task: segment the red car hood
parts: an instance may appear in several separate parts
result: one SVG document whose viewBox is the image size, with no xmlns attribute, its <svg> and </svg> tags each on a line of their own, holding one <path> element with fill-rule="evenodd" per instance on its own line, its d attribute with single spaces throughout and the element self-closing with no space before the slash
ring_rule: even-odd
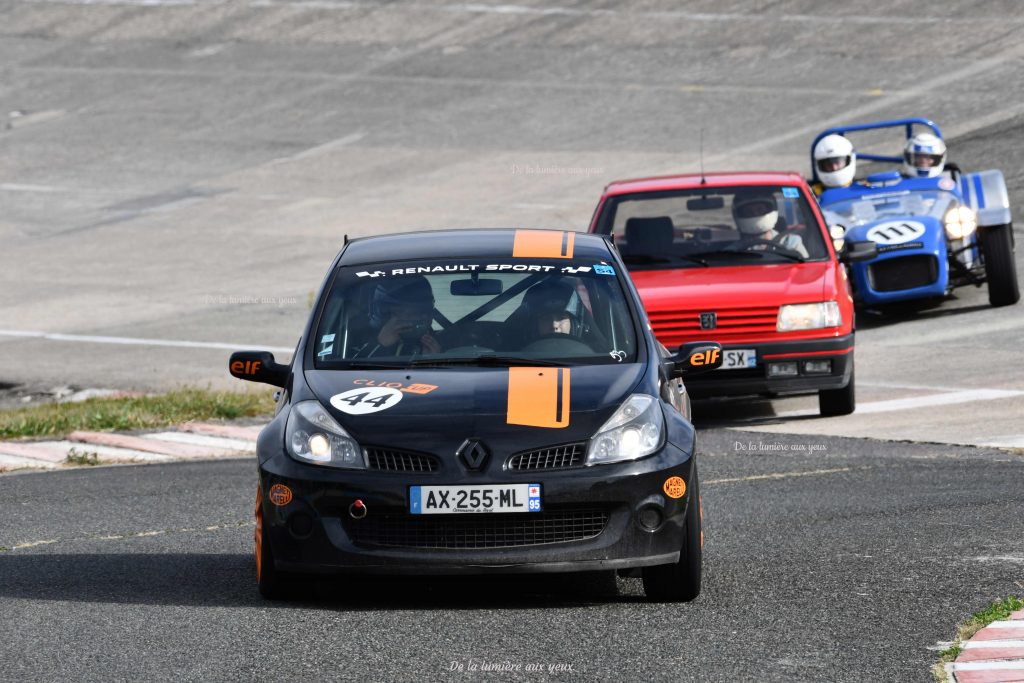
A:
<svg viewBox="0 0 1024 683">
<path fill-rule="evenodd" d="M 820 301 L 836 297 L 828 292 L 833 276 L 830 271 L 835 265 L 830 261 L 769 265 L 752 265 L 664 270 L 636 270 L 629 272 L 649 313 L 694 308 L 710 310 L 750 306 L 777 306 L 788 303 L 802 303 Z"/>
</svg>

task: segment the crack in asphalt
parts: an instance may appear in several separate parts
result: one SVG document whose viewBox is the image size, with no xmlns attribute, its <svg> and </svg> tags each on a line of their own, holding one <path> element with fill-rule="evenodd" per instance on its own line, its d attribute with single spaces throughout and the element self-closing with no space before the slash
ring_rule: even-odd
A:
<svg viewBox="0 0 1024 683">
<path fill-rule="evenodd" d="M 45 545 L 70 542 L 99 540 L 103 541 L 112 540 L 122 540 L 173 534 L 217 531 L 227 529 L 233 529 L 254 525 L 254 521 L 240 521 L 201 527 L 171 528 L 167 529 L 107 534 L 98 533 L 72 537 L 22 542 L 9 547 L 0 546 L 0 552 L 10 552 Z"/>
</svg>

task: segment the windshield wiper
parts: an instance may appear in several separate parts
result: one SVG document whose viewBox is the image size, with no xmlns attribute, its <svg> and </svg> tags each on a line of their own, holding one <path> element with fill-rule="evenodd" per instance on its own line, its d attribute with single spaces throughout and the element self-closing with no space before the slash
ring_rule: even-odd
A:
<svg viewBox="0 0 1024 683">
<path fill-rule="evenodd" d="M 537 366 L 565 367 L 568 363 L 540 359 L 510 356 L 502 356 L 491 354 L 485 354 L 477 357 L 469 357 L 447 358 L 442 357 L 429 359 L 425 358 L 411 361 L 406 367 L 455 366 L 504 367 Z"/>
<path fill-rule="evenodd" d="M 758 258 L 763 258 L 767 255 L 778 255 L 793 261 L 804 262 L 807 260 L 798 254 L 787 251 L 775 250 L 756 251 L 744 250 L 723 249 L 711 252 L 702 252 L 694 256 L 709 257 L 724 254 L 746 256 L 754 256 Z"/>
<path fill-rule="evenodd" d="M 669 257 L 658 257 L 645 254 L 632 254 L 622 256 L 624 262 L 628 264 L 642 264 L 669 263 L 673 259 L 690 261 L 698 264 L 704 267 L 709 267 L 708 263 L 697 255 L 688 255 L 674 254 Z"/>
<path fill-rule="evenodd" d="M 358 369 L 403 369 L 403 365 L 399 363 L 377 363 L 367 362 L 351 361 L 345 363 L 345 369 L 349 369 L 353 370 Z"/>
</svg>

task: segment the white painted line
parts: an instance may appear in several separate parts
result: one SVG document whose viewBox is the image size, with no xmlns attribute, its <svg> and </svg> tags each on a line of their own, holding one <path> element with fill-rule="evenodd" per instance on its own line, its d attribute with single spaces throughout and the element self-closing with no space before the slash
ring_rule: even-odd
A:
<svg viewBox="0 0 1024 683">
<path fill-rule="evenodd" d="M 365 132 L 357 132 L 307 149 L 292 155 L 273 159 L 263 165 L 274 165 L 301 160 L 320 155 L 341 148 L 365 138 Z"/>
<path fill-rule="evenodd" d="M 0 190 L 4 191 L 27 192 L 47 193 L 66 192 L 66 188 L 30 184 L 8 183 L 0 183 Z"/>
<path fill-rule="evenodd" d="M 1006 562 L 1014 564 L 1020 564 L 1024 565 L 1024 556 L 1004 555 L 999 555 L 995 556 L 977 556 L 970 559 L 980 562 Z M 1024 627 L 1024 622 L 1019 622 L 1019 626 Z"/>
<path fill-rule="evenodd" d="M 857 405 L 854 415 L 860 415 L 878 413 L 886 413 L 895 411 L 956 404 L 1018 397 L 1024 395 L 1024 391 L 992 389 L 971 389 L 967 390 L 890 400 L 862 403 Z M 804 410 L 779 412 L 775 417 L 793 417 L 818 415 L 817 411 Z"/>
<path fill-rule="evenodd" d="M 977 649 L 1000 648 L 1020 648 L 1024 649 L 1024 640 L 970 640 L 961 644 L 964 649 Z"/>
<path fill-rule="evenodd" d="M 252 0 L 239 4 L 244 7 L 291 8 L 329 10 L 400 10 L 431 11 L 462 14 L 484 14 L 538 16 L 562 16 L 592 18 L 618 17 L 624 20 L 632 18 L 675 19 L 692 22 L 728 22 L 732 21 L 766 23 L 779 22 L 814 24 L 902 25 L 1016 24 L 1021 22 L 1020 16 L 1004 15 L 985 17 L 963 17 L 821 14 L 805 14 L 717 12 L 697 12 L 681 10 L 623 10 L 566 6 L 469 3 L 428 4 L 415 2 L 398 5 L 384 5 L 374 2 L 343 0 Z M 28 3 L 74 5 L 101 5 L 159 7 L 199 6 L 214 7 L 224 4 L 224 0 L 23 0 Z"/>
<path fill-rule="evenodd" d="M 857 386 L 900 389 L 928 391 L 935 392 L 951 392 L 964 391 L 970 389 L 970 387 L 914 384 L 880 381 L 865 380 L 857 378 Z"/>
<path fill-rule="evenodd" d="M 1024 449 L 1024 434 L 1020 434 L 1016 435 L 999 437 L 979 444 L 982 446 L 998 448 L 1020 448 Z"/>
<path fill-rule="evenodd" d="M 27 542 L 16 544 L 11 548 L 15 550 L 34 547 L 56 543 L 59 539 L 53 539 L 49 540 L 43 540 L 31 542 Z"/>
<path fill-rule="evenodd" d="M 126 345 L 154 346 L 184 348 L 194 348 L 236 350 L 262 350 L 283 353 L 292 353 L 295 348 L 270 346 L 255 344 L 246 344 L 173 340 L 141 338 L 83 335 L 14 330 L 0 330 L 0 336 L 24 338 L 36 338 L 57 341 L 64 341 Z"/>
<path fill-rule="evenodd" d="M 1024 660 L 1013 660 L 1015 661 L 995 662 L 971 662 L 955 663 L 951 665 L 954 672 L 959 671 L 1005 670 L 1024 670 Z"/>
<path fill-rule="evenodd" d="M 937 406 L 1017 397 L 1024 396 L 1024 391 L 989 389 L 974 389 L 940 394 L 865 403 L 857 406 L 856 413 L 862 414 L 886 412 Z"/>
<path fill-rule="evenodd" d="M 995 621 L 990 623 L 986 628 L 1024 628 L 1024 620 L 1005 620 L 1001 621 Z"/>
<path fill-rule="evenodd" d="M 971 325 L 949 326 L 933 332 L 915 332 L 913 327 L 909 328 L 912 333 L 904 336 L 883 338 L 876 340 L 872 339 L 873 344 L 884 347 L 891 347 L 912 346 L 917 347 L 936 346 L 952 341 L 969 338 L 982 337 L 1008 332 L 1018 331 L 1024 329 L 1024 315 Z M 922 322 L 914 327 L 924 327 Z"/>
<path fill-rule="evenodd" d="M 244 440 L 182 432 L 169 432 L 142 434 L 144 438 L 188 444 L 248 452 L 255 452 L 257 442 Z"/>
<path fill-rule="evenodd" d="M 825 469 L 809 471 L 801 471 L 782 473 L 775 473 L 743 477 L 709 480 L 701 482 L 703 485 L 707 485 L 740 482 L 766 480 L 773 480 L 797 477 L 812 476 L 840 473 L 852 471 L 852 467 L 842 467 L 844 468 Z"/>
<path fill-rule="evenodd" d="M 13 456 L 0 454 L 0 470 L 25 467 L 52 469 L 59 467 L 57 463 L 41 460 L 17 456 Z"/>
</svg>

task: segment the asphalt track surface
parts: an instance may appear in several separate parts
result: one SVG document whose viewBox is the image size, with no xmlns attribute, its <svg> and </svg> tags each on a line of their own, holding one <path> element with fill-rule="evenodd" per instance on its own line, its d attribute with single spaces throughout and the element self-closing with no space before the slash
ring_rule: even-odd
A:
<svg viewBox="0 0 1024 683">
<path fill-rule="evenodd" d="M 814 454 L 754 452 L 749 444 L 778 447 L 775 435 L 747 434 L 748 451 L 737 449 L 733 431 L 709 430 L 703 434 L 701 468 L 706 534 L 704 590 L 696 602 L 684 605 L 649 604 L 643 598 L 638 579 L 619 579 L 617 595 L 604 577 L 342 579 L 315 584 L 293 604 L 265 604 L 255 591 L 251 514 L 256 472 L 246 460 L 0 476 L 0 635 L 0 679 L 9 680 L 657 680 L 928 681 L 936 641 L 950 639 L 953 625 L 989 599 L 1022 588 L 1008 577 L 1020 577 L 1024 462 L 1001 452 L 936 445 L 890 445 L 864 440 L 820 438 L 804 441 Z M 509 662 L 522 670 L 483 673 L 467 667 Z M 538 664 L 545 671 L 527 674 L 525 666 Z"/>
<path fill-rule="evenodd" d="M 1024 20 L 1013 2 L 688 2 L 519 3 L 141 0 L 0 0 L 0 385 L 162 389 L 186 382 L 227 386 L 227 347 L 293 347 L 314 291 L 343 237 L 438 227 L 585 227 L 603 184 L 614 178 L 697 170 L 701 128 L 707 169 L 807 168 L 806 149 L 815 132 L 826 124 L 925 114 L 944 126 L 953 159 L 966 169 L 1002 168 L 1014 207 L 1024 207 Z M 1024 446 L 1024 307 L 990 309 L 983 289 L 970 289 L 932 309 L 905 315 L 859 315 L 857 356 L 859 413 L 845 418 L 816 419 L 813 398 L 698 404 L 708 537 L 705 592 L 692 606 L 648 606 L 634 580 L 621 580 L 622 597 L 604 596 L 600 580 L 479 581 L 358 584 L 356 589 L 320 587 L 298 605 L 261 604 L 252 586 L 251 509 L 255 466 L 247 461 L 0 476 L 0 557 L 0 679 L 414 679 L 465 676 L 447 670 L 452 661 L 573 666 L 550 677 L 700 680 L 927 680 L 934 642 L 951 638 L 954 624 L 991 599 L 1022 591 L 1021 455 L 983 445 Z"/>
</svg>

